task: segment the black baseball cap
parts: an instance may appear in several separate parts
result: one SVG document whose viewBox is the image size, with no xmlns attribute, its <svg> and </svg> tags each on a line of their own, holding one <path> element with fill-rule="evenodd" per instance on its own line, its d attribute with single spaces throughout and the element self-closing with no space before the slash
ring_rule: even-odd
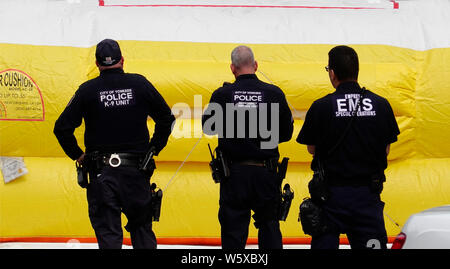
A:
<svg viewBox="0 0 450 269">
<path fill-rule="evenodd" d="M 97 61 L 99 65 L 104 66 L 111 66 L 116 64 L 121 60 L 122 56 L 121 52 L 120 47 L 117 41 L 110 39 L 105 39 L 103 40 L 97 44 L 95 56 Z"/>
</svg>

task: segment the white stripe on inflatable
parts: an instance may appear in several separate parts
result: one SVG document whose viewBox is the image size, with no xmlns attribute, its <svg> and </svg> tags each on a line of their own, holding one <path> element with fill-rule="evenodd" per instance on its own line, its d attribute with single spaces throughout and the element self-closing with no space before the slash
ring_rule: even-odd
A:
<svg viewBox="0 0 450 269">
<path fill-rule="evenodd" d="M 186 5 L 211 3 L 217 7 L 195 7 L 170 6 L 152 7 L 138 6 L 134 7 L 108 6 L 112 3 L 124 3 L 119 0 L 105 0 L 105 6 L 100 6 L 99 1 L 91 0 L 1 0 L 0 5 L 0 43 L 86 47 L 92 46 L 106 37 L 122 40 L 204 42 L 221 43 L 297 44 L 381 44 L 421 50 L 450 46 L 450 0 L 432 0 L 398 1 L 399 9 L 388 8 L 393 4 L 388 1 L 366 0 L 362 6 L 383 8 L 378 9 L 277 8 L 239 7 L 220 7 L 222 3 L 247 5 L 254 4 L 265 5 L 292 6 L 300 3 L 315 2 L 316 6 L 329 5 L 338 6 L 343 3 L 355 3 L 355 1 L 299 1 L 290 0 L 280 1 L 274 0 L 258 1 L 234 0 L 230 1 L 220 0 L 188 0 L 176 1 Z M 175 3 L 170 0 L 157 1 L 160 5 Z M 134 0 L 129 2 L 155 3 L 155 1 L 138 1 Z"/>
</svg>

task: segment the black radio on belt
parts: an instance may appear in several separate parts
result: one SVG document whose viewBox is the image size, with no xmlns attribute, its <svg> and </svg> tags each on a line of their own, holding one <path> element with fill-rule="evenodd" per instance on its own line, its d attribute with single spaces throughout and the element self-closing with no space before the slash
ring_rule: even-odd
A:
<svg viewBox="0 0 450 269">
<path fill-rule="evenodd" d="M 216 158 L 214 155 L 209 144 L 208 145 L 208 146 L 212 160 L 209 164 L 212 174 L 213 179 L 215 183 L 219 183 L 230 176 L 230 172 L 228 164 L 221 150 L 217 148 L 215 150 L 216 154 Z"/>
<path fill-rule="evenodd" d="M 87 188 L 88 183 L 88 172 L 86 168 L 86 166 L 81 164 L 76 161 L 75 163 L 76 165 L 77 175 L 77 179 L 79 186 L 83 188 Z"/>
</svg>

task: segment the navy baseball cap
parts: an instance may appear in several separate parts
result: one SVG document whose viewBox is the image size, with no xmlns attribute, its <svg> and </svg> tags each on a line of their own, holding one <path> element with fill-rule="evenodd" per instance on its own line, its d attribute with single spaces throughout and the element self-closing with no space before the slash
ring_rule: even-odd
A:
<svg viewBox="0 0 450 269">
<path fill-rule="evenodd" d="M 111 66 L 116 64 L 121 60 L 122 56 L 121 52 L 120 47 L 117 41 L 110 39 L 105 39 L 103 40 L 97 44 L 95 56 L 98 63 L 102 66 Z"/>
</svg>

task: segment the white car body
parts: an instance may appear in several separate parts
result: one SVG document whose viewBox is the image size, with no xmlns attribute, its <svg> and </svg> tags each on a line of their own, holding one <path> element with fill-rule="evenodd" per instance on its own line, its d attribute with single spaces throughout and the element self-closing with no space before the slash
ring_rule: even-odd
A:
<svg viewBox="0 0 450 269">
<path fill-rule="evenodd" d="M 444 205 L 446 206 L 435 207 L 410 216 L 402 229 L 402 233 L 407 236 L 401 249 L 450 249 L 450 205 Z M 402 237 L 401 233 L 397 238 Z"/>
</svg>

